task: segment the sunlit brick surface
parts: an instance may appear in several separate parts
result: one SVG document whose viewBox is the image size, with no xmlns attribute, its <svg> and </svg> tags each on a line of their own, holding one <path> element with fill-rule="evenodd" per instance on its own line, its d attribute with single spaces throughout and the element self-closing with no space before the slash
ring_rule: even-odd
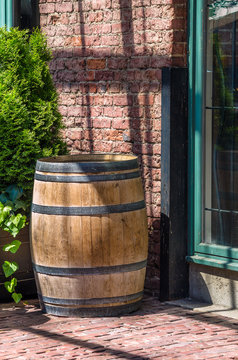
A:
<svg viewBox="0 0 238 360">
<path fill-rule="evenodd" d="M 139 360 L 156 359 L 204 359 L 238 359 L 238 321 L 208 313 L 202 314 L 169 305 L 161 304 L 157 299 L 145 297 L 141 310 L 130 315 L 117 318 L 61 318 L 45 315 L 35 306 L 36 300 L 24 308 L 12 308 L 8 306 L 0 306 L 0 360 L 15 359 L 19 360 L 58 359 L 96 359 L 109 360 L 134 359 Z"/>
</svg>

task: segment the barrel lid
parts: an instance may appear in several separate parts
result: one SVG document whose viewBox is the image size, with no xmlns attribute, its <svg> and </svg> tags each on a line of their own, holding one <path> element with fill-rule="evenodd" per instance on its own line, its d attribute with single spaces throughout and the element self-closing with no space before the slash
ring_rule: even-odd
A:
<svg viewBox="0 0 238 360">
<path fill-rule="evenodd" d="M 84 173 L 91 172 L 89 173 L 104 172 L 115 171 L 135 169 L 138 168 L 138 161 L 136 155 L 106 154 L 76 154 L 74 155 L 65 155 L 54 157 L 42 158 L 37 161 L 36 166 L 36 170 L 41 172 L 72 173 Z"/>
</svg>

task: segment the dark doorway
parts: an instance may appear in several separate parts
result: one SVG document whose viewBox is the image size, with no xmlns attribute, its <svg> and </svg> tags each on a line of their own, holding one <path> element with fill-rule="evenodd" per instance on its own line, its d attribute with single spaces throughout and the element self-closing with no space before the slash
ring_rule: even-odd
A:
<svg viewBox="0 0 238 360">
<path fill-rule="evenodd" d="M 14 26 L 18 27 L 21 29 L 32 29 L 38 26 L 39 26 L 39 12 L 38 1 L 36 0 L 13 0 L 13 22 Z"/>
</svg>

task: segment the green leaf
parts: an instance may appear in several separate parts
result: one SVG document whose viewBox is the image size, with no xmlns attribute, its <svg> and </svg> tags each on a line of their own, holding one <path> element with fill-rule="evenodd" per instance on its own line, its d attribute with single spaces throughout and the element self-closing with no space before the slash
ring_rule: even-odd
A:
<svg viewBox="0 0 238 360">
<path fill-rule="evenodd" d="M 8 217 L 12 209 L 12 207 L 8 205 L 9 206 L 5 206 L 2 210 L 3 214 L 5 217 L 6 219 L 7 215 Z"/>
<path fill-rule="evenodd" d="M 14 210 L 24 209 L 22 210 L 26 211 L 27 207 L 25 202 L 21 200 L 17 200 L 16 199 L 15 204 Z"/>
<path fill-rule="evenodd" d="M 16 253 L 19 248 L 21 244 L 22 243 L 18 240 L 14 240 L 9 244 L 5 244 L 7 245 L 3 246 L 3 250 L 5 251 L 9 251 L 14 254 Z"/>
<path fill-rule="evenodd" d="M 11 293 L 15 291 L 15 287 L 17 286 L 17 280 L 16 278 L 12 278 L 11 281 L 4 282 L 4 285 L 6 289 L 9 293 Z"/>
<path fill-rule="evenodd" d="M 5 277 L 7 277 L 11 276 L 14 272 L 18 270 L 19 267 L 17 263 L 15 262 L 4 261 L 3 265 L 2 266 Z"/>
<path fill-rule="evenodd" d="M 19 231 L 17 227 L 13 224 L 12 220 L 8 220 L 7 222 L 4 222 L 4 226 L 3 224 L 2 229 L 8 232 L 14 237 L 19 233 Z"/>
<path fill-rule="evenodd" d="M 12 297 L 15 302 L 15 303 L 19 303 L 22 298 L 22 294 L 20 293 L 15 293 L 15 291 L 12 295 Z"/>
<path fill-rule="evenodd" d="M 2 229 L 9 232 L 14 237 L 18 234 L 21 229 L 25 226 L 26 222 L 26 216 L 24 215 L 19 214 L 15 215 L 13 213 L 10 217 L 8 216 L 2 225 L 0 222 L 0 227 L 2 227 Z M 1 221 L 1 217 L 0 219 Z"/>
<path fill-rule="evenodd" d="M 24 223 L 24 220 L 27 218 L 24 216 L 19 213 L 20 214 L 15 215 L 17 216 L 12 217 L 12 221 L 15 226 L 20 229 L 21 229 Z"/>
<path fill-rule="evenodd" d="M 10 215 L 10 213 L 12 209 L 10 206 L 1 206 L 0 209 L 0 224 L 2 224 Z"/>
<path fill-rule="evenodd" d="M 6 193 L 10 194 L 9 195 L 9 199 L 14 202 L 21 197 L 23 192 L 22 188 L 21 188 L 18 186 L 14 184 L 9 186 L 8 186 L 6 190 Z"/>
</svg>

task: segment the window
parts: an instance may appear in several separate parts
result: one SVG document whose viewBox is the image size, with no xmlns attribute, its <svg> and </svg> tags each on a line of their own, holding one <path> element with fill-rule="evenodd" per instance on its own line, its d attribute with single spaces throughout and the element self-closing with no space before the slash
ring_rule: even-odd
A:
<svg viewBox="0 0 238 360">
<path fill-rule="evenodd" d="M 39 16 L 38 5 L 38 1 L 34 0 L 14 0 L 13 3 L 13 18 L 14 26 L 18 26 L 21 29 L 31 29 L 39 25 Z"/>
<path fill-rule="evenodd" d="M 193 0 L 190 7 L 190 103 L 190 212 L 191 216 L 190 223 L 190 236 L 192 243 L 188 259 L 195 262 L 238 270 L 238 4 L 236 0 Z"/>
<path fill-rule="evenodd" d="M 22 29 L 31 29 L 39 25 L 39 21 L 38 0 L 0 0 L 0 26 L 8 26 L 6 27 L 16 26 Z"/>
</svg>

